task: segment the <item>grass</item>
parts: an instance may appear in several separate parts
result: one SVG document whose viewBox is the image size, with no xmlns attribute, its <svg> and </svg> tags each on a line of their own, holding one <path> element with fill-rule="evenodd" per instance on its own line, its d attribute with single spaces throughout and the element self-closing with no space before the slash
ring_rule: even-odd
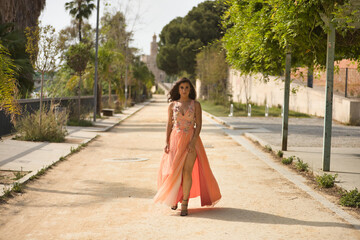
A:
<svg viewBox="0 0 360 240">
<path fill-rule="evenodd" d="M 93 125 L 92 121 L 83 119 L 78 120 L 76 119 L 69 119 L 67 122 L 67 126 L 81 126 L 86 127 L 93 126 Z"/>
<path fill-rule="evenodd" d="M 201 105 L 203 110 L 204 110 L 218 117 L 225 117 L 229 115 L 230 111 L 230 107 L 226 105 L 216 105 L 214 102 L 210 101 L 200 100 Z M 242 117 L 247 116 L 246 104 L 238 103 L 233 103 L 233 116 L 238 117 Z M 252 117 L 264 117 L 265 115 L 265 106 L 258 105 L 254 104 L 251 104 L 252 113 L 251 114 Z M 281 117 L 281 107 L 270 107 L 269 110 L 269 117 Z M 311 116 L 310 115 L 289 110 L 289 117 L 304 118 L 308 118 Z"/>
</svg>

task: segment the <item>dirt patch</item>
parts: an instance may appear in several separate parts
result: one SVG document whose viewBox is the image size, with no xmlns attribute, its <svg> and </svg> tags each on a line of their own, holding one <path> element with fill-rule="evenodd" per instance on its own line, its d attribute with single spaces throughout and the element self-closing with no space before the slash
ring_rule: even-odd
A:
<svg viewBox="0 0 360 240">
<path fill-rule="evenodd" d="M 0 184 L 6 184 L 4 185 L 11 184 L 29 173 L 31 172 L 29 171 L 16 171 L 4 170 L 0 170 Z"/>
</svg>

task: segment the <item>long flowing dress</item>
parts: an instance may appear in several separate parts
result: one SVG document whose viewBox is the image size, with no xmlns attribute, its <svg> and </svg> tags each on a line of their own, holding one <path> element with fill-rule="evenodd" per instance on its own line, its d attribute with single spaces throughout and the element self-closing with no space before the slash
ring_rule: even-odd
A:
<svg viewBox="0 0 360 240">
<path fill-rule="evenodd" d="M 173 206 L 182 201 L 183 196 L 182 185 L 182 174 L 183 168 L 188 152 L 188 145 L 191 140 L 194 133 L 195 117 L 195 104 L 193 99 L 184 115 L 180 111 L 178 102 L 175 101 L 173 109 L 173 128 L 170 137 L 169 153 L 164 153 L 162 157 L 158 174 L 158 191 L 154 198 L 154 202 L 163 203 L 169 206 Z M 192 173 L 192 184 L 189 197 L 194 198 L 200 196 L 201 200 L 201 206 L 213 206 L 220 200 L 221 196 L 218 184 L 211 170 L 202 141 L 199 136 L 195 144 L 196 158 Z"/>
</svg>

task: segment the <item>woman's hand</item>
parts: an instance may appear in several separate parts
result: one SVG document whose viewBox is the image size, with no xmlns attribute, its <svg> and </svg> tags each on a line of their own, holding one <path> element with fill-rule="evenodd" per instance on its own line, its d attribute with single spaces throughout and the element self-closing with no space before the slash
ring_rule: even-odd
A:
<svg viewBox="0 0 360 240">
<path fill-rule="evenodd" d="M 190 153 L 195 152 L 195 141 L 191 140 L 188 146 L 188 150 Z"/>
<path fill-rule="evenodd" d="M 164 152 L 166 153 L 169 153 L 169 144 L 168 142 L 164 148 Z"/>
</svg>

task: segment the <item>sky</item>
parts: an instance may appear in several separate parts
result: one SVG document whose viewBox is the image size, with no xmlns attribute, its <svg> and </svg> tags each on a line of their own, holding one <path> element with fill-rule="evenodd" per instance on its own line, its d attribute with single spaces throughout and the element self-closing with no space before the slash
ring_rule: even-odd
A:
<svg viewBox="0 0 360 240">
<path fill-rule="evenodd" d="M 164 26 L 178 16 L 183 17 L 195 6 L 204 1 L 205 0 L 122 0 L 100 0 L 100 19 L 104 12 L 104 10 L 112 13 L 118 10 L 124 12 L 128 21 L 128 31 L 134 31 L 134 40 L 130 45 L 139 49 L 141 54 L 150 54 L 150 43 L 154 34 L 154 33 L 158 36 Z M 71 0 L 47 0 L 45 9 L 43 11 L 39 19 L 43 25 L 52 25 L 56 30 L 58 32 L 65 27 L 70 25 L 71 17 L 64 7 L 65 3 Z M 89 19 L 90 24 L 95 28 L 96 26 L 96 8 Z M 95 4 L 98 2 L 94 0 Z"/>
</svg>

